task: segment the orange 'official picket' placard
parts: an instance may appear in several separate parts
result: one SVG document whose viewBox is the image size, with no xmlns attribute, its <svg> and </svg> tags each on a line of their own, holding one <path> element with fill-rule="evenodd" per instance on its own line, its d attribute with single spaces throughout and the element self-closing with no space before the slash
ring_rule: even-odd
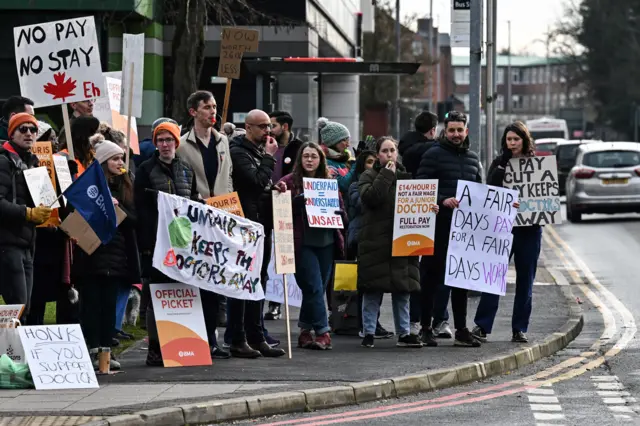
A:
<svg viewBox="0 0 640 426">
<path fill-rule="evenodd" d="M 206 200 L 207 205 L 209 205 L 213 207 L 241 217 L 245 217 L 243 211 L 237 192 L 232 192 L 232 193 L 210 198 Z"/>
</svg>

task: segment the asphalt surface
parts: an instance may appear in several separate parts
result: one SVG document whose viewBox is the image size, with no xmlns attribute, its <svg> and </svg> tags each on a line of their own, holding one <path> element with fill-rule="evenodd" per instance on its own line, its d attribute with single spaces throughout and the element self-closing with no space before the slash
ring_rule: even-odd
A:
<svg viewBox="0 0 640 426">
<path fill-rule="evenodd" d="M 535 364 L 516 371 L 512 374 L 462 387 L 381 402 L 304 414 L 273 417 L 233 423 L 240 425 L 313 425 L 336 424 L 371 425 L 419 425 L 430 424 L 451 425 L 468 424 L 515 425 L 593 425 L 640 424 L 640 407 L 636 401 L 640 398 L 640 369 L 639 342 L 637 334 L 626 346 L 620 338 L 632 327 L 624 327 L 621 311 L 579 273 L 581 280 L 602 302 L 594 305 L 574 280 L 577 265 L 567 265 L 548 244 L 544 249 L 547 266 L 560 271 L 581 304 L 584 314 L 585 322 L 582 334 L 564 350 Z M 610 216 L 584 216 L 584 223 L 578 224 L 564 223 L 554 228 L 557 233 L 577 254 L 601 283 L 630 311 L 636 321 L 640 321 L 640 260 L 640 215 Z M 573 366 L 553 374 L 559 379 L 552 384 L 531 390 L 521 387 L 523 378 L 545 371 L 563 362 L 569 362 L 581 354 L 589 358 Z M 622 351 L 597 367 L 571 375 L 571 370 L 582 366 L 613 348 L 616 342 Z M 608 308 L 617 327 L 610 339 L 600 339 L 605 328 L 605 322 L 601 310 Z M 595 342 L 603 343 L 598 350 L 592 351 Z M 537 319 L 535 304 L 533 320 Z M 519 384 L 510 386 L 515 381 Z"/>
</svg>

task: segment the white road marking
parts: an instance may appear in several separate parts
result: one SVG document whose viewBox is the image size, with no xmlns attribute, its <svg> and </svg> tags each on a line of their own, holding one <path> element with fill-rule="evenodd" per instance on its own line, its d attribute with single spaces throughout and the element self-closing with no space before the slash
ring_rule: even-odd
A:
<svg viewBox="0 0 640 426">
<path fill-rule="evenodd" d="M 595 382 L 614 382 L 618 381 L 618 377 L 616 376 L 591 376 L 591 379 Z"/>
<path fill-rule="evenodd" d="M 629 415 L 620 413 L 630 413 L 635 414 L 634 409 L 625 404 L 634 403 L 636 398 L 631 398 L 629 392 L 623 392 L 625 388 L 617 376 L 593 376 L 591 377 L 593 385 L 600 389 L 606 388 L 613 389 L 619 389 L 615 391 L 611 390 L 607 391 L 597 391 L 598 395 L 602 397 L 602 400 L 613 414 L 616 420 L 629 421 L 633 418 Z"/>
<path fill-rule="evenodd" d="M 542 396 L 530 395 L 529 394 L 528 399 L 530 403 L 539 404 L 554 404 L 552 403 L 558 404 L 559 402 L 557 397 L 555 396 Z"/>
<path fill-rule="evenodd" d="M 598 389 L 603 390 L 623 390 L 624 386 L 620 383 L 615 382 L 617 383 L 599 383 L 595 384 Z"/>
<path fill-rule="evenodd" d="M 616 397 L 612 398 L 603 398 L 603 402 L 606 404 L 625 404 L 626 402 L 623 398 L 619 397 Z"/>
<path fill-rule="evenodd" d="M 527 391 L 529 394 L 540 395 L 554 395 L 554 389 L 532 388 L 527 390 Z"/>
<path fill-rule="evenodd" d="M 562 411 L 562 407 L 558 404 L 530 404 L 530 406 L 531 410 L 536 411 Z"/>
<path fill-rule="evenodd" d="M 565 418 L 566 417 L 562 414 L 546 413 L 540 413 L 536 412 L 535 414 L 534 412 L 534 418 L 537 420 L 542 420 L 546 421 L 555 420 L 564 420 Z"/>
</svg>

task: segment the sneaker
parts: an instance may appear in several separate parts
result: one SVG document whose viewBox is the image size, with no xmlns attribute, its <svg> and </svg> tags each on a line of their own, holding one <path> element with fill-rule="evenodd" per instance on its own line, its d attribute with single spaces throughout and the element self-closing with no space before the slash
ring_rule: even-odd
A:
<svg viewBox="0 0 640 426">
<path fill-rule="evenodd" d="M 267 335 L 266 337 L 265 335 L 265 340 L 270 347 L 275 348 L 279 346 L 281 342 L 278 340 L 274 338 L 269 335 Z"/>
<path fill-rule="evenodd" d="M 113 353 L 114 352 L 111 352 L 110 359 L 110 370 L 117 371 L 121 369 L 121 365 L 119 361 L 117 361 Z"/>
<path fill-rule="evenodd" d="M 487 333 L 479 326 L 475 326 L 471 333 L 472 336 L 477 340 L 483 343 L 486 343 L 488 339 L 487 338 Z"/>
<path fill-rule="evenodd" d="M 456 331 L 455 336 L 454 346 L 465 347 L 480 347 L 481 345 L 480 341 L 476 340 L 468 329 L 469 328 L 464 328 Z"/>
<path fill-rule="evenodd" d="M 518 332 L 513 332 L 512 338 L 512 342 L 519 343 L 528 343 L 528 339 L 525 333 L 521 331 L 516 331 Z"/>
<path fill-rule="evenodd" d="M 231 358 L 231 354 L 220 347 L 216 345 L 212 345 L 214 346 L 210 346 L 210 352 L 212 359 L 227 359 Z"/>
<path fill-rule="evenodd" d="M 112 348 L 117 347 L 120 345 L 120 341 L 118 339 L 114 338 L 112 338 L 111 345 L 110 345 Z"/>
<path fill-rule="evenodd" d="M 421 325 L 419 322 L 414 322 L 416 323 L 411 323 L 410 328 L 410 334 L 419 335 L 420 335 Z"/>
<path fill-rule="evenodd" d="M 366 334 L 368 335 L 365 335 L 361 344 L 362 347 L 371 348 L 375 347 L 374 346 L 374 335 L 370 334 Z"/>
<path fill-rule="evenodd" d="M 316 337 L 313 343 L 312 348 L 320 350 L 330 350 L 332 349 L 331 338 L 329 332 L 320 335 Z"/>
<path fill-rule="evenodd" d="M 422 342 L 419 336 L 411 334 L 407 334 L 399 337 L 396 346 L 400 347 L 419 348 L 423 346 Z"/>
<path fill-rule="evenodd" d="M 281 319 L 282 315 L 281 316 L 280 304 L 275 304 L 270 303 L 269 306 L 269 310 L 264 316 L 264 320 L 277 320 Z"/>
<path fill-rule="evenodd" d="M 437 341 L 435 339 L 434 334 L 432 329 L 423 329 L 421 335 L 421 339 L 423 346 L 432 347 L 437 347 L 438 345 Z"/>
<path fill-rule="evenodd" d="M 375 339 L 388 339 L 393 337 L 394 333 L 390 332 L 380 325 L 376 328 L 376 330 L 374 336 Z"/>
<path fill-rule="evenodd" d="M 222 347 L 222 348 L 226 350 L 226 349 L 230 349 L 231 345 L 231 344 L 227 342 L 223 342 Z"/>
<path fill-rule="evenodd" d="M 449 323 L 447 321 L 443 321 L 438 323 L 433 326 L 433 334 L 439 338 L 444 338 L 448 339 L 452 338 L 453 334 L 450 327 Z"/>
<path fill-rule="evenodd" d="M 131 334 L 127 333 L 122 330 L 116 330 L 116 333 L 115 338 L 119 340 L 133 340 L 136 338 Z"/>
<path fill-rule="evenodd" d="M 309 330 L 301 330 L 301 332 L 298 338 L 298 347 L 303 348 L 311 348 L 314 342 L 313 336 Z"/>
</svg>

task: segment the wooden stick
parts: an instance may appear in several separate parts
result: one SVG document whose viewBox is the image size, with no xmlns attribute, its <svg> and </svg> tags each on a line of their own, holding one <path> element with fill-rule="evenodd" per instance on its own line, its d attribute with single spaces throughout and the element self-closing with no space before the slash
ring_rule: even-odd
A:
<svg viewBox="0 0 640 426">
<path fill-rule="evenodd" d="M 134 74 L 134 69 L 135 63 L 132 62 L 130 68 L 129 82 L 128 105 L 127 123 L 126 142 L 126 149 L 125 153 L 126 159 L 126 167 L 127 171 L 129 170 L 130 154 L 130 143 L 131 125 L 131 121 L 133 101 Z"/>
<path fill-rule="evenodd" d="M 290 322 L 290 318 L 288 298 L 288 287 L 287 278 L 286 274 L 283 274 L 284 294 L 285 313 L 286 329 L 287 336 L 288 352 L 288 358 L 292 360 L 292 350 L 291 337 Z"/>
<path fill-rule="evenodd" d="M 232 80 L 234 79 L 228 78 L 227 79 L 226 85 L 225 96 L 223 106 L 222 121 L 221 126 L 225 123 L 226 123 L 228 111 L 229 101 L 231 92 L 231 88 Z"/>
<path fill-rule="evenodd" d="M 65 133 L 66 140 L 68 153 L 71 160 L 75 160 L 75 158 L 73 146 L 73 142 L 71 133 L 70 122 L 67 104 L 62 104 L 61 106 L 62 110 Z"/>
</svg>

